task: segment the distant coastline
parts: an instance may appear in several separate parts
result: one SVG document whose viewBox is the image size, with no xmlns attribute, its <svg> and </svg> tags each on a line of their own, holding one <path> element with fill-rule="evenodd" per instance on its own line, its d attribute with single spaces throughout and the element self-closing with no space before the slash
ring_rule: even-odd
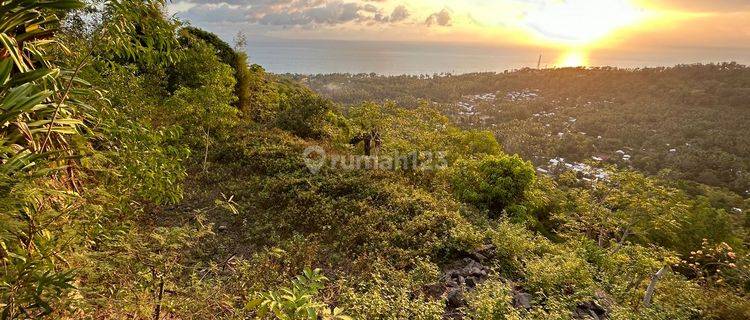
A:
<svg viewBox="0 0 750 320">
<path fill-rule="evenodd" d="M 490 71 L 499 72 L 527 67 L 536 67 L 539 55 L 542 55 L 542 67 L 553 67 L 561 52 L 549 49 L 508 47 L 495 47 L 467 44 L 424 43 L 322 40 L 280 40 L 251 41 L 248 45 L 247 51 L 252 62 L 262 65 L 271 73 L 325 74 L 334 73 L 374 73 L 385 75 L 450 73 L 455 74 Z M 640 67 L 669 66 L 686 63 L 702 63 L 735 61 L 742 64 L 750 64 L 750 50 L 741 47 L 729 48 L 668 47 L 655 49 L 641 48 L 628 51 L 624 50 L 595 51 L 590 54 L 590 66 Z"/>
</svg>

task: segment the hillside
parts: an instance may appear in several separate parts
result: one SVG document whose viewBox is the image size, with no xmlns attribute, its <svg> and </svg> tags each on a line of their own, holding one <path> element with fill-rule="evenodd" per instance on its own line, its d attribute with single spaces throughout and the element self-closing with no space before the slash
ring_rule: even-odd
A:
<svg viewBox="0 0 750 320">
<path fill-rule="evenodd" d="M 604 165 L 546 175 L 533 165 L 544 155 L 516 148 L 506 136 L 519 134 L 473 122 L 479 111 L 462 121 L 450 109 L 466 94 L 485 94 L 485 87 L 432 103 L 389 102 L 341 104 L 317 94 L 295 80 L 270 74 L 233 46 L 210 33 L 164 17 L 164 1 L 109 1 L 89 7 L 74 0 L 2 2 L 0 65 L 0 257 L 2 261 L 0 304 L 3 319 L 472 319 L 742 319 L 750 317 L 750 262 L 744 213 L 726 209 L 728 205 L 748 207 L 742 198 L 719 189 L 690 190 L 674 181 L 628 168 Z M 522 99 L 542 111 L 569 88 L 562 87 Z M 507 90 L 520 91 L 533 72 L 513 74 L 521 84 Z M 371 144 L 373 156 L 365 156 L 364 141 Z M 738 106 L 722 100 L 715 103 L 728 108 L 742 108 Z M 536 121 L 533 115 L 511 121 Z M 730 150 L 745 161 L 744 151 Z M 614 142 L 601 148 L 623 148 Z M 489 115 L 503 120 L 505 112 Z M 416 87 L 410 97 L 422 95 Z"/>
<path fill-rule="evenodd" d="M 673 180 L 687 180 L 730 190 L 745 198 L 750 195 L 750 154 L 745 146 L 750 140 L 750 134 L 745 128 L 750 116 L 750 68 L 732 63 L 713 65 L 696 65 L 628 70 L 615 68 L 523 70 L 499 74 L 492 73 L 425 77 L 373 77 L 369 75 L 339 75 L 295 76 L 314 90 L 346 105 L 363 101 L 395 101 L 404 106 L 416 106 L 419 100 L 428 101 L 463 127 L 493 130 L 506 152 L 519 154 L 539 165 L 547 165 L 550 160 L 558 157 L 577 162 L 599 158 L 626 168 L 631 167 L 652 175 L 661 175 Z"/>
</svg>

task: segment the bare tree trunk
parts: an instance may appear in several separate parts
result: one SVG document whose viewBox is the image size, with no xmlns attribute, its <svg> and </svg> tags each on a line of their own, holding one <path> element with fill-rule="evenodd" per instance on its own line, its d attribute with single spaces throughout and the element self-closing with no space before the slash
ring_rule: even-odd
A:
<svg viewBox="0 0 750 320">
<path fill-rule="evenodd" d="M 154 314 L 154 320 L 158 320 L 160 319 L 160 315 L 162 299 L 164 290 L 164 282 L 163 278 L 162 278 L 159 285 L 158 299 L 155 307 Z"/>
<path fill-rule="evenodd" d="M 630 234 L 630 230 L 629 232 L 630 227 L 626 227 L 628 228 L 625 228 L 616 248 L 615 249 L 612 253 L 613 255 L 619 252 L 623 247 L 625 243 L 626 237 Z"/>
<path fill-rule="evenodd" d="M 205 138 L 205 145 L 203 163 L 203 171 L 205 172 L 209 171 L 207 169 L 207 161 L 209 149 L 209 139 L 210 139 L 208 130 L 204 130 Z"/>
<path fill-rule="evenodd" d="M 647 308 L 651 307 L 651 302 L 655 289 L 657 283 L 663 275 L 667 272 L 668 268 L 668 266 L 664 266 L 653 276 L 652 277 L 651 281 L 646 291 L 643 301 L 643 306 Z"/>
</svg>

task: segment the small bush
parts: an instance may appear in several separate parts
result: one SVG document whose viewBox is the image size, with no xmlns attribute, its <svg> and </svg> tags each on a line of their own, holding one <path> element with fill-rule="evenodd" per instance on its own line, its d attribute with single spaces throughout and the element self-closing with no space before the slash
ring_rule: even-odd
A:
<svg viewBox="0 0 750 320">
<path fill-rule="evenodd" d="M 374 319 L 393 320 L 408 319 L 421 320 L 442 319 L 444 308 L 444 301 L 434 300 L 421 294 L 421 284 L 412 279 L 407 273 L 379 264 L 378 271 L 367 281 L 357 283 L 347 282 L 343 284 L 341 296 L 341 305 L 350 314 L 357 315 L 357 319 Z"/>
<path fill-rule="evenodd" d="M 548 254 L 543 257 L 529 260 L 526 264 L 526 281 L 525 285 L 530 291 L 543 293 L 547 295 L 557 295 L 568 296 L 573 300 L 578 300 L 587 298 L 593 294 L 593 288 L 594 282 L 588 266 L 584 260 L 572 254 L 565 253 L 557 255 Z"/>
<path fill-rule="evenodd" d="M 277 121 L 278 127 L 291 132 L 302 138 L 308 138 L 317 139 L 334 136 L 329 126 L 329 121 L 335 117 L 334 112 L 334 106 L 332 102 L 313 93 L 305 90 L 290 93 L 281 96 Z"/>
<path fill-rule="evenodd" d="M 467 298 L 468 306 L 468 317 L 471 319 L 483 320 L 487 319 L 500 320 L 509 320 L 522 319 L 518 310 L 512 307 L 513 295 L 510 287 L 501 281 L 497 280 L 490 280 L 477 287 L 475 291 L 470 293 Z"/>
<path fill-rule="evenodd" d="M 509 205 L 513 204 L 523 199 L 525 193 L 535 178 L 533 166 L 516 155 L 512 156 L 502 155 L 500 156 L 487 156 L 478 160 L 472 159 L 465 159 L 457 161 L 451 169 L 450 178 L 456 196 L 461 200 L 492 211 L 494 216 L 498 214 Z"/>
</svg>

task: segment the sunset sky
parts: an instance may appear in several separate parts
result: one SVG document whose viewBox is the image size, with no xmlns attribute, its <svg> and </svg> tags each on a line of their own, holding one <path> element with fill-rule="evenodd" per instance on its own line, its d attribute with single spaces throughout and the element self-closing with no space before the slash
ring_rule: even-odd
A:
<svg viewBox="0 0 750 320">
<path fill-rule="evenodd" d="M 246 33 L 249 39 L 324 39 L 382 41 L 414 41 L 460 43 L 466 42 L 494 46 L 530 46 L 556 48 L 569 53 L 560 58 L 563 65 L 585 64 L 587 52 L 600 49 L 621 50 L 634 50 L 651 47 L 750 48 L 750 0 L 481 0 L 194 0 L 176 0 L 169 5 L 169 11 L 178 17 L 229 39 L 240 30 Z"/>
</svg>

